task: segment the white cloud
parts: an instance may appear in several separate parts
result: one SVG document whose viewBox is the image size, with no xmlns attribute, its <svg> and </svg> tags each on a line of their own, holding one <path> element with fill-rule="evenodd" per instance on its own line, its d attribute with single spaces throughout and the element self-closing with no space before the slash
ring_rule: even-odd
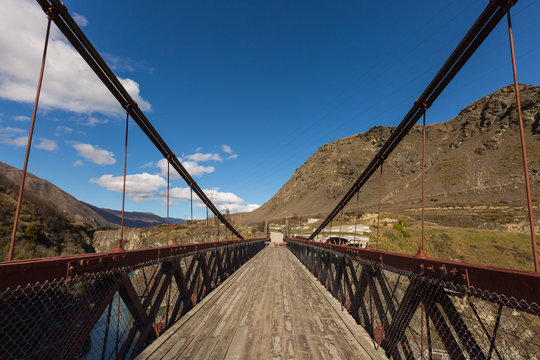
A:
<svg viewBox="0 0 540 360">
<path fill-rule="evenodd" d="M 189 187 L 182 188 L 176 187 L 169 189 L 169 195 L 170 199 L 175 200 L 190 200 L 191 192 Z M 196 201 L 200 201 L 196 193 L 193 193 L 193 200 Z M 158 195 L 165 196 L 166 196 L 166 192 L 162 192 Z"/>
<path fill-rule="evenodd" d="M 11 145 L 18 147 L 22 147 L 27 146 L 28 140 L 28 135 L 21 135 L 27 132 L 25 129 L 10 127 L 0 127 L 0 143 Z M 49 151 L 53 151 L 59 148 L 57 144 L 54 140 L 44 138 L 38 138 L 36 143 L 35 137 L 33 140 L 33 144 L 36 148 Z"/>
<path fill-rule="evenodd" d="M 189 173 L 193 176 L 200 176 L 203 174 L 208 173 L 212 173 L 215 171 L 215 167 L 211 166 L 203 166 L 194 161 L 183 161 L 182 163 L 183 165 Z"/>
<path fill-rule="evenodd" d="M 80 27 L 84 27 L 88 25 L 88 21 L 86 17 L 82 15 L 77 13 L 73 13 L 72 16 L 75 21 Z"/>
<path fill-rule="evenodd" d="M 233 154 L 227 157 L 229 158 L 226 159 L 236 159 L 238 158 L 238 154 Z"/>
<path fill-rule="evenodd" d="M 222 151 L 228 154 L 232 154 L 233 152 L 232 148 L 228 145 L 224 144 L 221 147 Z"/>
<path fill-rule="evenodd" d="M 9 136 L 13 136 L 18 134 L 22 134 L 26 132 L 26 130 L 24 129 L 11 127 L 7 126 L 9 127 L 0 127 L 0 135 Z"/>
<path fill-rule="evenodd" d="M 226 204 L 228 205 L 224 205 L 218 206 L 218 209 L 223 212 L 227 211 L 228 209 L 230 213 L 243 212 L 249 212 L 258 208 L 261 205 L 255 204 Z"/>
<path fill-rule="evenodd" d="M 60 136 L 63 134 L 69 134 L 73 132 L 74 131 L 72 128 L 62 125 L 61 125 L 57 127 L 53 135 L 56 136 Z"/>
<path fill-rule="evenodd" d="M 195 161 L 182 161 L 183 165 L 189 173 L 193 176 L 199 176 L 205 173 L 211 173 L 215 171 L 215 168 L 211 166 L 204 166 L 200 165 Z M 165 177 L 167 176 L 167 159 L 160 159 L 155 165 L 160 168 L 161 172 L 160 174 Z M 170 179 L 180 179 L 180 176 L 173 167 L 170 167 Z"/>
<path fill-rule="evenodd" d="M 222 192 L 217 189 L 202 189 L 208 197 L 221 212 L 228 210 L 232 213 L 235 212 L 252 211 L 260 206 L 257 204 L 246 204 L 242 198 L 231 192 Z M 189 187 L 181 188 L 177 187 L 170 189 L 170 198 L 173 200 L 190 200 L 191 192 Z M 204 206 L 195 193 L 193 193 L 193 198 L 194 202 L 198 202 L 197 206 Z M 160 192 L 159 196 L 165 196 L 166 192 Z"/>
<path fill-rule="evenodd" d="M 141 168 L 151 168 L 156 166 L 154 162 L 152 161 L 151 161 L 147 163 L 142 165 Z"/>
<path fill-rule="evenodd" d="M 21 122 L 25 121 L 29 121 L 32 119 L 28 116 L 22 115 L 19 115 L 11 117 L 16 121 Z"/>
<path fill-rule="evenodd" d="M 210 161 L 222 161 L 223 159 L 219 154 L 215 153 L 200 153 L 198 152 L 193 154 L 185 156 L 184 158 L 188 160 L 191 160 L 199 162 Z"/>
<path fill-rule="evenodd" d="M 72 166 L 75 167 L 79 167 L 83 166 L 83 162 L 80 160 L 75 160 L 77 161 L 73 162 Z"/>
<path fill-rule="evenodd" d="M 131 72 L 135 71 L 135 65 L 134 67 L 133 62 L 130 58 L 126 57 L 123 57 L 107 53 L 103 53 L 102 55 L 103 57 L 106 61 L 110 68 L 116 71 L 124 71 Z"/>
<path fill-rule="evenodd" d="M 57 143 L 53 140 L 44 138 L 40 138 L 39 141 L 40 142 L 36 145 L 36 149 L 37 148 L 48 151 L 53 151 L 58 149 L 58 147 Z"/>
<path fill-rule="evenodd" d="M 167 181 L 160 176 L 154 174 L 142 173 L 143 174 L 126 175 L 126 193 L 131 199 L 137 202 L 153 200 L 159 200 L 152 195 L 162 187 L 167 186 Z M 123 176 L 115 176 L 108 174 L 107 175 L 103 175 L 99 178 L 94 178 L 90 179 L 90 182 L 100 185 L 110 191 L 119 192 L 123 192 Z"/>
<path fill-rule="evenodd" d="M 36 83 L 42 56 L 46 26 L 46 16 L 38 5 L 30 0 L 3 0 L 1 8 L 10 10 L 0 12 L 0 49 L 2 49 L 2 61 L 0 61 L 0 97 L 9 100 L 33 104 L 36 90 Z M 51 30 L 43 87 L 40 99 L 40 106 L 46 109 L 61 109 L 80 113 L 99 112 L 110 114 L 124 112 L 121 107 L 81 57 L 69 44 L 53 23 Z M 139 84 L 131 79 L 119 79 L 143 111 L 150 110 L 152 106 L 141 97 Z"/>
<path fill-rule="evenodd" d="M 108 120 L 106 119 L 100 119 L 94 116 L 89 116 L 87 120 L 86 121 L 82 121 L 82 124 L 88 126 L 94 126 L 98 124 L 103 124 L 108 123 Z"/>
<path fill-rule="evenodd" d="M 76 149 L 78 154 L 84 158 L 93 162 L 99 165 L 106 165 L 115 164 L 116 162 L 114 157 L 114 153 L 107 150 L 101 149 L 98 146 L 94 146 L 90 144 L 78 143 L 71 145 Z"/>
<path fill-rule="evenodd" d="M 111 54 L 103 51 L 102 56 L 108 65 L 113 71 L 128 72 L 133 72 L 137 70 L 141 70 L 150 73 L 154 71 L 153 67 L 144 61 L 134 60 L 130 57 Z"/>
<path fill-rule="evenodd" d="M 161 172 L 161 176 L 167 177 L 167 170 L 168 166 L 167 163 L 167 159 L 164 159 L 164 158 L 155 163 L 156 167 L 160 168 Z M 173 167 L 169 167 L 169 176 L 171 180 L 178 179 L 182 178 L 180 176 Z"/>
<path fill-rule="evenodd" d="M 6 137 L 0 137 L 0 142 L 5 143 L 3 144 L 13 145 L 18 147 L 22 147 L 27 145 L 28 140 L 28 136 L 21 136 L 19 137 L 12 138 Z"/>
<path fill-rule="evenodd" d="M 149 201 L 159 201 L 165 203 L 166 195 L 166 191 L 161 189 L 167 186 L 167 181 L 162 176 L 155 174 L 144 173 L 140 174 L 126 175 L 126 193 L 129 198 L 136 202 Z M 216 188 L 211 189 L 202 189 L 219 210 L 224 212 L 228 209 L 231 212 L 250 211 L 256 209 L 260 205 L 246 203 L 243 199 L 231 192 L 223 192 Z M 119 192 L 123 192 L 123 177 L 107 174 L 97 178 L 93 178 L 89 181 L 103 187 L 110 191 Z M 205 207 L 195 192 L 192 194 L 190 187 L 174 187 L 170 189 L 169 197 L 171 201 L 189 201 L 192 195 L 195 205 Z M 83 163 L 74 162 L 73 167 L 81 166 Z"/>
</svg>

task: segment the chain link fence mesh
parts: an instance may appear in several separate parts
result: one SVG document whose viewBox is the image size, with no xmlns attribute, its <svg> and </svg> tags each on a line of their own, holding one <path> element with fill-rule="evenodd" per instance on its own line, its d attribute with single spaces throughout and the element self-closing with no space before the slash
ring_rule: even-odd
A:
<svg viewBox="0 0 540 360">
<path fill-rule="evenodd" d="M 394 268 L 375 262 L 343 256 L 326 249 L 307 249 L 307 244 L 288 244 L 289 248 L 319 280 L 341 303 L 371 336 L 375 348 L 382 347 L 390 359 L 540 359 L 540 309 L 539 305 L 476 288 L 457 285 L 447 282 L 423 277 L 411 272 Z"/>
<path fill-rule="evenodd" d="M 185 254 L 121 268 L 83 275 L 78 275 L 68 279 L 54 279 L 12 288 L 0 289 L 0 360 L 29 359 L 117 359 L 132 358 L 145 346 L 177 320 L 240 266 L 264 247 L 263 241 L 220 247 L 198 253 Z"/>
</svg>

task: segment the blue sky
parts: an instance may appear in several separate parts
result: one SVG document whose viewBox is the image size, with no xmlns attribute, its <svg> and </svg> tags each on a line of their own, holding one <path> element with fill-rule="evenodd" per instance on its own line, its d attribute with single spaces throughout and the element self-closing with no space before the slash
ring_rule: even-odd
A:
<svg viewBox="0 0 540 360">
<path fill-rule="evenodd" d="M 364 131 L 376 125 L 395 125 L 399 122 L 480 13 L 487 2 L 458 0 L 402 2 L 314 1 L 173 1 L 156 3 L 145 1 L 65 1 L 65 5 L 141 107 L 163 138 L 182 160 L 203 189 L 208 189 L 220 209 L 247 210 L 267 202 L 320 145 Z M 123 160 L 124 117 L 122 110 L 57 30 L 53 29 L 29 167 L 31 172 L 50 181 L 82 200 L 101 207 L 120 209 Z M 31 0 L 0 0 L 3 10 L 0 19 L 0 161 L 22 168 L 47 18 Z M 431 108 L 426 119 L 431 123 L 446 121 L 471 102 L 512 82 L 506 18 Z M 167 187 L 160 154 L 132 122 L 128 148 L 128 210 L 167 214 L 162 195 Z M 520 0 L 513 10 L 513 17 L 519 80 L 528 84 L 540 84 L 539 1 Z M 183 217 L 189 214 L 189 192 L 181 179 L 172 180 L 174 200 L 170 216 Z M 204 208 L 196 208 L 195 217 L 204 217 Z"/>
</svg>

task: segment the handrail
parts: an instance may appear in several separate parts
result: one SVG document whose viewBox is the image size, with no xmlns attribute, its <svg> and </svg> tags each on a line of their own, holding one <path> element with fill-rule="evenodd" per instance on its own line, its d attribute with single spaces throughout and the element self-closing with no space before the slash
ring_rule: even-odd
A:
<svg viewBox="0 0 540 360">
<path fill-rule="evenodd" d="M 147 262 L 180 255 L 203 252 L 211 249 L 220 248 L 235 244 L 261 241 L 265 238 L 258 238 L 254 239 L 198 243 L 193 244 L 165 246 L 152 248 L 129 250 L 122 252 L 110 252 L 31 259 L 8 262 L 0 262 L 0 291 L 9 288 L 23 287 L 27 284 L 62 278 L 68 279 L 78 275 L 94 273 L 142 264 Z"/>
<path fill-rule="evenodd" d="M 469 287 L 475 287 L 499 294 L 503 294 L 509 298 L 513 297 L 516 301 L 524 300 L 530 303 L 535 303 L 540 306 L 540 273 L 473 264 L 430 258 L 423 258 L 386 251 L 354 247 L 349 246 L 317 242 L 301 239 L 290 238 L 285 241 L 300 243 L 318 248 L 327 249 L 343 255 L 375 262 L 397 269 L 414 273 L 428 278 L 450 282 L 454 284 Z"/>
</svg>

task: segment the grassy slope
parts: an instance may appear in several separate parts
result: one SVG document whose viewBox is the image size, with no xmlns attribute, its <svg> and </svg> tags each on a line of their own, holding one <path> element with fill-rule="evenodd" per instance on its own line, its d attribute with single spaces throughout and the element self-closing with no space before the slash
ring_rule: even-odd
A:
<svg viewBox="0 0 540 360">
<path fill-rule="evenodd" d="M 530 234 L 516 233 L 493 230 L 434 226 L 427 225 L 425 232 L 425 248 L 427 255 L 434 258 L 508 268 L 534 271 L 533 265 Z M 390 251 L 415 255 L 418 249 L 421 237 L 421 229 L 419 225 L 413 225 L 404 229 L 412 236 L 404 237 L 401 232 L 391 226 L 381 227 L 381 235 L 380 249 Z M 373 229 L 372 244 L 375 244 L 376 229 Z M 537 240 L 539 248 L 540 244 Z"/>
<path fill-rule="evenodd" d="M 14 260 L 29 258 L 74 254 L 92 251 L 89 245 L 93 230 L 91 225 L 82 223 L 74 223 L 65 218 L 60 211 L 51 204 L 31 194 L 24 194 L 23 201 L 14 252 Z M 0 261 L 6 260 L 9 248 L 18 191 L 19 186 L 0 174 Z"/>
<path fill-rule="evenodd" d="M 461 262 L 532 271 L 534 270 L 531 245 L 530 234 L 514 232 L 474 228 L 442 226 L 426 222 L 425 229 L 425 252 L 429 257 Z M 387 251 L 412 255 L 417 253 L 420 244 L 421 234 L 421 226 L 419 222 L 404 223 L 405 226 L 400 226 L 397 220 L 388 218 L 386 214 L 382 216 L 379 249 Z M 377 234 L 376 220 L 366 221 L 371 224 L 371 233 L 363 234 L 370 237 L 370 246 L 375 250 Z M 302 230 L 291 230 L 291 234 L 298 233 L 309 235 L 320 223 L 320 221 L 308 229 Z M 354 225 L 353 220 L 349 219 L 341 223 L 348 225 Z M 540 234 L 537 234 L 537 245 L 540 250 Z M 339 227 L 340 222 L 333 222 L 334 230 Z M 343 232 L 342 235 L 353 235 L 353 233 L 347 233 Z M 367 222 L 360 219 L 359 224 Z M 333 235 L 339 235 L 334 231 Z M 328 230 L 324 233 L 328 235 Z"/>
</svg>

